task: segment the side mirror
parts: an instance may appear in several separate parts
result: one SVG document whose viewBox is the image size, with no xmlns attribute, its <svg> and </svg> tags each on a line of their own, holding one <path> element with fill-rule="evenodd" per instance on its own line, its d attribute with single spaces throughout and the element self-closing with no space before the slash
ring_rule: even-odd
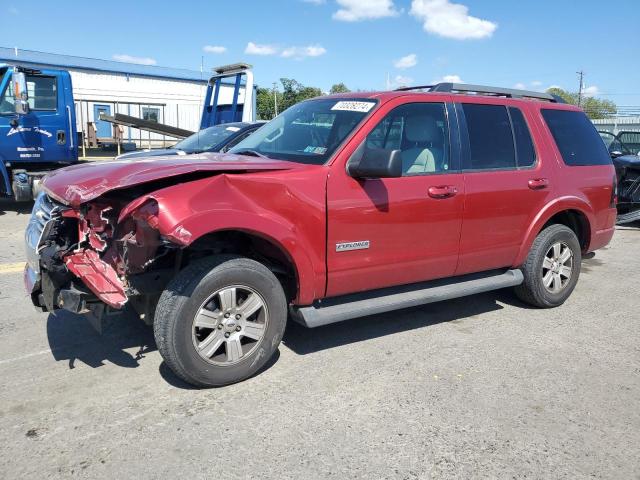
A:
<svg viewBox="0 0 640 480">
<path fill-rule="evenodd" d="M 13 74 L 13 88 L 15 109 L 15 113 L 19 115 L 25 115 L 29 113 L 28 92 L 25 73 L 14 69 Z"/>
<path fill-rule="evenodd" d="M 623 152 L 616 150 L 612 151 L 610 153 L 611 158 L 614 159 L 619 157 L 623 155 Z"/>
<path fill-rule="evenodd" d="M 402 176 L 402 159 L 400 150 L 395 150 L 372 148 L 367 148 L 364 143 L 354 152 L 347 165 L 347 173 L 354 178 L 393 178 Z"/>
</svg>

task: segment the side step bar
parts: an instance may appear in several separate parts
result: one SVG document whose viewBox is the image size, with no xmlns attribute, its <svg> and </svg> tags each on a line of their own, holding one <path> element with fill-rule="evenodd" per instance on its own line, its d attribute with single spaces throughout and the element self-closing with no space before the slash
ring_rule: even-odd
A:
<svg viewBox="0 0 640 480">
<path fill-rule="evenodd" d="M 634 222 L 636 221 L 640 221 L 640 209 L 633 211 L 626 214 L 620 215 L 617 218 L 616 224 L 621 225 Z"/>
<path fill-rule="evenodd" d="M 518 268 L 506 271 L 495 271 L 482 274 L 475 274 L 375 291 L 326 299 L 311 306 L 293 309 L 293 319 L 309 328 L 317 327 L 350 319 L 441 301 L 519 285 L 524 281 L 522 273 Z"/>
</svg>

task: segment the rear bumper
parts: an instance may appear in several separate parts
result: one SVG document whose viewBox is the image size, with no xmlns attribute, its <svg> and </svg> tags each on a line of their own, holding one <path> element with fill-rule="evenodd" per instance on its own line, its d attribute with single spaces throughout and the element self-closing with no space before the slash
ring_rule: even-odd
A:
<svg viewBox="0 0 640 480">
<path fill-rule="evenodd" d="M 609 208 L 605 215 L 606 220 L 599 224 L 607 226 L 607 228 L 596 230 L 592 235 L 588 250 L 590 252 L 597 250 L 604 247 L 609 244 L 614 234 L 617 216 L 617 208 Z"/>
<path fill-rule="evenodd" d="M 597 231 L 593 234 L 591 242 L 588 249 L 589 252 L 597 250 L 606 246 L 610 243 L 615 231 L 615 227 Z"/>
</svg>

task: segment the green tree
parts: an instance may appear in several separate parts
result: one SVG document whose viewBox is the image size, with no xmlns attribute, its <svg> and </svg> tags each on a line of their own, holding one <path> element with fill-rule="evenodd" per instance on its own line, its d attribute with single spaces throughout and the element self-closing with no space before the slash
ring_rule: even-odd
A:
<svg viewBox="0 0 640 480">
<path fill-rule="evenodd" d="M 331 94 L 348 93 L 350 92 L 350 90 L 343 82 L 335 84 L 331 87 L 330 92 Z"/>
<path fill-rule="evenodd" d="M 616 104 L 610 100 L 600 99 L 593 97 L 584 97 L 583 95 L 580 105 L 591 120 L 592 119 L 596 119 L 605 118 L 616 114 L 617 110 Z M 574 92 L 570 92 L 556 87 L 554 87 L 547 90 L 547 93 L 557 95 L 569 104 L 578 105 L 578 94 Z"/>
<path fill-rule="evenodd" d="M 312 98 L 324 95 L 320 88 L 312 87 L 308 87 L 293 79 L 285 78 L 281 78 L 282 91 L 270 89 L 262 88 L 258 88 L 256 101 L 257 105 L 257 114 L 259 119 L 268 120 L 274 118 L 275 114 L 274 95 L 276 96 L 278 113 L 301 101 Z"/>
<path fill-rule="evenodd" d="M 258 88 L 257 91 L 256 103 L 257 109 L 257 118 L 261 120 L 272 120 L 275 116 L 275 109 L 274 94 L 278 107 L 278 112 L 282 112 L 282 101 L 283 103 L 282 93 L 276 90 L 264 88 Z"/>
</svg>

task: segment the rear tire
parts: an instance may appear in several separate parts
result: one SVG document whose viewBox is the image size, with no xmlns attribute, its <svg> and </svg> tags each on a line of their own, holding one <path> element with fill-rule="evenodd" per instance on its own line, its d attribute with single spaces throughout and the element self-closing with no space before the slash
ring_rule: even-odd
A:
<svg viewBox="0 0 640 480">
<path fill-rule="evenodd" d="M 555 224 L 544 229 L 535 239 L 525 262 L 521 268 L 524 276 L 524 282 L 515 288 L 515 292 L 522 301 L 533 306 L 541 308 L 552 308 L 563 304 L 571 294 L 577 283 L 581 268 L 581 248 L 576 234 L 569 228 L 563 225 Z"/>
<path fill-rule="evenodd" d="M 197 261 L 180 272 L 169 284 L 161 296 L 157 306 L 154 322 L 154 333 L 158 348 L 169 368 L 181 379 L 193 385 L 201 387 L 222 386 L 241 381 L 255 374 L 275 353 L 283 335 L 287 318 L 287 303 L 282 286 L 273 273 L 263 265 L 251 259 L 228 255 L 223 255 Z"/>
</svg>

